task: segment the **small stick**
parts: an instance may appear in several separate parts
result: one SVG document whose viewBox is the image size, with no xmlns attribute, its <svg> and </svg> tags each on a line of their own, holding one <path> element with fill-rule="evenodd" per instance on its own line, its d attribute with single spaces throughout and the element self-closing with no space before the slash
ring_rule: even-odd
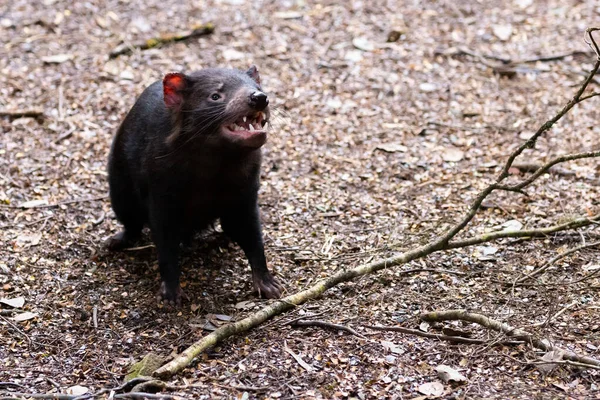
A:
<svg viewBox="0 0 600 400">
<path fill-rule="evenodd" d="M 9 320 L 0 315 L 0 319 L 4 320 L 7 324 L 8 324 L 19 333 L 25 337 L 30 345 L 32 344 L 32 341 L 30 337 Z"/>
<path fill-rule="evenodd" d="M 1 207 L 11 208 L 18 209 L 27 209 L 44 208 L 48 208 L 59 207 L 57 206 L 72 204 L 84 202 L 90 202 L 107 199 L 108 197 L 107 195 L 99 196 L 88 198 L 68 200 L 56 203 L 50 204 L 46 204 L 34 205 L 25 207 L 18 205 L 12 205 L 0 204 Z"/>
<path fill-rule="evenodd" d="M 113 397 L 115 399 L 124 399 L 128 398 L 145 400 L 147 399 L 170 400 L 183 400 L 183 398 L 178 396 L 169 395 L 161 394 L 156 394 L 141 392 L 130 392 L 128 393 L 118 394 Z"/>
<path fill-rule="evenodd" d="M 93 310 L 93 320 L 94 328 L 96 329 L 98 328 L 97 313 L 97 307 L 98 306 L 94 305 Z"/>
<path fill-rule="evenodd" d="M 554 361 L 545 361 L 529 362 L 525 362 L 525 364 L 532 365 L 558 364 L 559 364 L 578 367 L 588 369 L 600 370 L 600 366 L 596 366 L 588 364 L 566 360 L 556 360 Z"/>
<path fill-rule="evenodd" d="M 137 251 L 146 249 L 155 247 L 154 244 L 151 244 L 147 245 L 141 246 L 129 248 L 125 248 L 124 251 Z"/>
<path fill-rule="evenodd" d="M 53 143 L 56 144 L 57 144 L 70 137 L 74 133 L 75 129 L 76 128 L 72 128 L 58 137 L 59 138 L 55 139 Z"/>
<path fill-rule="evenodd" d="M 543 166 L 533 163 L 514 163 L 511 168 L 515 168 L 522 172 L 535 172 Z M 557 175 L 564 176 L 575 176 L 576 174 L 575 172 L 567 169 L 554 166 L 554 167 L 549 168 L 546 172 Z"/>
<path fill-rule="evenodd" d="M 15 392 L 9 394 L 11 395 L 4 397 L 0 397 L 0 400 L 11 400 L 16 399 L 14 400 L 27 399 L 38 399 L 61 400 L 75 400 L 77 396 L 65 394 L 54 394 L 50 393 L 42 394 L 26 393 Z"/>
<path fill-rule="evenodd" d="M 227 385 L 216 383 L 213 384 L 215 385 L 224 388 L 228 389 L 232 389 L 241 391 L 245 391 L 262 392 L 267 390 L 270 388 L 267 386 L 261 387 L 257 387 L 242 385 Z M 181 387 L 185 389 L 185 386 Z"/>
<path fill-rule="evenodd" d="M 0 387 L 11 386 L 23 388 L 27 388 L 23 385 L 17 383 L 11 382 L 0 382 Z"/>
<path fill-rule="evenodd" d="M 515 285 L 518 285 L 537 275 L 538 275 L 546 270 L 556 262 L 563 258 L 568 256 L 583 249 L 593 247 L 600 245 L 600 241 L 594 242 L 576 247 L 564 252 L 564 253 L 558 255 L 550 260 L 541 267 L 533 271 L 527 275 L 519 279 L 515 283 Z"/>
<path fill-rule="evenodd" d="M 530 343 L 535 348 L 548 352 L 554 350 L 562 351 L 564 359 L 589 365 L 600 367 L 600 361 L 590 357 L 585 356 L 581 356 L 573 352 L 564 350 L 550 344 L 546 341 L 537 338 L 522 329 L 515 328 L 507 324 L 492 319 L 484 315 L 476 313 L 471 313 L 461 309 L 457 310 L 451 310 L 425 313 L 420 316 L 422 320 L 428 322 L 439 322 L 449 320 L 460 320 L 479 324 L 486 328 L 501 332 L 508 336 Z"/>
<path fill-rule="evenodd" d="M 178 34 L 167 34 L 162 36 L 131 44 L 122 44 L 118 46 L 109 53 L 109 58 L 115 58 L 121 55 L 130 54 L 135 49 L 145 50 L 157 47 L 161 45 L 185 40 L 210 34 L 214 31 L 215 27 L 212 23 L 205 23 L 207 24 L 196 25 L 191 31 Z"/>
<path fill-rule="evenodd" d="M 44 114 L 42 110 L 32 109 L 27 110 L 0 110 L 0 117 L 8 117 L 12 119 L 22 118 L 26 117 L 40 119 L 44 117 Z"/>
<path fill-rule="evenodd" d="M 388 331 L 404 333 L 427 338 L 442 340 L 464 344 L 486 344 L 490 342 L 481 339 L 467 338 L 459 336 L 453 336 L 429 333 L 407 328 L 401 327 L 375 326 L 366 325 L 362 325 L 366 328 L 382 331 Z M 503 341 L 494 343 L 494 345 L 519 345 L 525 343 L 522 341 Z"/>
<path fill-rule="evenodd" d="M 577 302 L 579 301 L 574 301 L 561 309 L 561 310 L 552 316 L 550 316 L 547 320 L 529 325 L 529 326 L 533 327 L 537 327 L 544 326 L 550 323 L 551 320 L 557 318 L 569 309 L 579 303 Z"/>
<path fill-rule="evenodd" d="M 339 330 L 347 332 L 353 335 L 361 338 L 365 338 L 365 336 L 359 333 L 353 329 L 349 327 L 343 325 L 331 323 L 323 321 L 315 320 L 299 320 L 294 322 L 291 326 L 296 327 L 307 327 L 312 326 L 329 329 L 335 330 Z"/>
<path fill-rule="evenodd" d="M 284 342 L 284 350 L 294 358 L 298 364 L 304 368 L 307 372 L 312 372 L 313 370 L 312 366 L 311 366 L 302 359 L 300 355 L 298 355 L 290 349 L 287 345 L 288 344 Z"/>
</svg>

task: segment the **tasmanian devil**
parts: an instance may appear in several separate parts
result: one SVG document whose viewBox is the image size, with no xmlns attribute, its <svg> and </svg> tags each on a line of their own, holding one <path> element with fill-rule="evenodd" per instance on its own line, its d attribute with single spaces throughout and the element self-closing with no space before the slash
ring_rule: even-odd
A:
<svg viewBox="0 0 600 400">
<path fill-rule="evenodd" d="M 219 219 L 223 229 L 245 252 L 251 267 L 254 286 L 258 293 L 268 298 L 280 298 L 282 287 L 267 270 L 257 199 L 261 158 L 261 147 L 268 137 L 264 128 L 269 120 L 268 96 L 262 91 L 258 69 L 254 65 L 246 72 L 228 69 L 206 69 L 188 74 L 168 73 L 163 80 L 151 84 L 140 96 L 123 121 L 114 139 L 109 157 L 108 170 L 111 204 L 118 219 L 125 229 L 108 240 L 109 250 L 123 249 L 139 238 L 142 228 L 147 224 L 156 247 L 162 282 L 158 298 L 170 304 L 181 304 L 180 269 L 178 258 L 180 243 L 188 242 L 193 234 Z"/>
</svg>

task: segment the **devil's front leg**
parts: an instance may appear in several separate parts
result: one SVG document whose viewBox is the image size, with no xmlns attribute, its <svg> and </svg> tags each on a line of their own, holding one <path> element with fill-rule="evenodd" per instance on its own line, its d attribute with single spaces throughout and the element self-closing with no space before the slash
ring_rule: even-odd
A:
<svg viewBox="0 0 600 400">
<path fill-rule="evenodd" d="M 241 247 L 249 261 L 252 270 L 253 284 L 255 289 L 261 297 L 274 299 L 280 297 L 284 287 L 274 278 L 267 268 L 260 220 L 258 207 L 255 197 L 251 202 L 239 205 L 231 209 L 220 218 L 222 227 L 226 234 Z"/>
</svg>

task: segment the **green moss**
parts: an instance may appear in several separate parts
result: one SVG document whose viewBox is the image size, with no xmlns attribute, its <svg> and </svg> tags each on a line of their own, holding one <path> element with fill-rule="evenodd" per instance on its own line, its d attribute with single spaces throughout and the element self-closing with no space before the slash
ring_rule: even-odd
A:
<svg viewBox="0 0 600 400">
<path fill-rule="evenodd" d="M 153 353 L 149 353 L 140 361 L 135 363 L 129 368 L 128 373 L 125 378 L 125 381 L 130 381 L 130 380 L 140 376 L 151 376 L 153 372 L 161 366 L 162 366 L 164 362 L 164 358 L 157 355 Z"/>
</svg>

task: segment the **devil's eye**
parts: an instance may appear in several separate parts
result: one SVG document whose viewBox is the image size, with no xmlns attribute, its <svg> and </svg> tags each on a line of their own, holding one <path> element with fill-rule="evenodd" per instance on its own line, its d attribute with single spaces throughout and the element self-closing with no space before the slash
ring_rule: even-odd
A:
<svg viewBox="0 0 600 400">
<path fill-rule="evenodd" d="M 211 99 L 215 101 L 220 99 L 222 97 L 218 94 L 216 93 L 211 95 Z"/>
</svg>

